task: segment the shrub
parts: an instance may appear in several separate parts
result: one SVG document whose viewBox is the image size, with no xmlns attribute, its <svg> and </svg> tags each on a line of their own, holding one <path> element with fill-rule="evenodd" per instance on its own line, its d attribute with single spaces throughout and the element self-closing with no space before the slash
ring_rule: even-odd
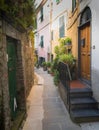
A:
<svg viewBox="0 0 99 130">
<path fill-rule="evenodd" d="M 57 86 L 59 82 L 59 73 L 56 69 L 54 73 L 54 84 Z"/>
<path fill-rule="evenodd" d="M 67 37 L 64 41 L 66 46 L 68 43 L 68 45 L 71 44 L 72 41 L 71 38 Z"/>
<path fill-rule="evenodd" d="M 47 65 L 45 61 L 44 63 L 43 61 L 42 66 L 46 66 Z"/>
<path fill-rule="evenodd" d="M 56 47 L 55 45 L 54 51 L 56 55 L 59 55 L 60 53 L 60 49 L 58 45 Z"/>
<path fill-rule="evenodd" d="M 73 64 L 74 58 L 72 54 L 64 54 L 59 56 L 61 57 L 59 58 L 61 62 L 67 63 L 69 66 Z"/>
<path fill-rule="evenodd" d="M 46 62 L 43 62 L 42 64 L 44 72 L 45 71 L 47 70 L 47 66 Z"/>
<path fill-rule="evenodd" d="M 51 66 L 51 62 L 47 62 L 46 64 L 49 69 Z"/>
<path fill-rule="evenodd" d="M 54 73 L 54 70 L 57 70 L 58 68 L 59 61 L 59 57 L 56 57 L 53 61 L 51 67 L 51 71 L 52 69 Z"/>
</svg>

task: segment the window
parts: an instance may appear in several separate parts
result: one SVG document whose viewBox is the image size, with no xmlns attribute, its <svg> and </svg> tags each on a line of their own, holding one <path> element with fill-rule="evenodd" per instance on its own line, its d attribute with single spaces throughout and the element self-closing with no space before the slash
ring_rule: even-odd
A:
<svg viewBox="0 0 99 130">
<path fill-rule="evenodd" d="M 56 4 L 59 4 L 60 2 L 60 0 L 56 0 Z"/>
<path fill-rule="evenodd" d="M 44 47 L 44 43 L 43 38 L 45 37 L 41 36 L 41 38 L 40 45 L 42 49 Z"/>
<path fill-rule="evenodd" d="M 43 19 L 43 7 L 42 7 L 40 12 L 41 14 L 40 18 L 42 23 Z"/>
<path fill-rule="evenodd" d="M 64 20 L 64 16 L 62 16 L 61 18 L 60 16 L 59 23 L 59 35 L 60 39 L 62 37 L 64 37 L 65 33 L 65 25 Z"/>
<path fill-rule="evenodd" d="M 76 0 L 72 0 L 72 12 L 75 10 L 76 6 Z"/>
<path fill-rule="evenodd" d="M 56 4 L 58 4 L 63 0 L 56 0 Z"/>
<path fill-rule="evenodd" d="M 86 22 L 91 20 L 91 11 L 89 7 L 87 7 L 82 14 L 80 22 L 80 25 L 87 23 Z"/>
</svg>

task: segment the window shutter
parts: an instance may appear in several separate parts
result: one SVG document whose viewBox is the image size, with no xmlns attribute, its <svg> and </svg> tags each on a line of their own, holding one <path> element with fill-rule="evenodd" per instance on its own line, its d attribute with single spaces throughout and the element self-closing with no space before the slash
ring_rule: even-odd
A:
<svg viewBox="0 0 99 130">
<path fill-rule="evenodd" d="M 43 6 L 41 9 L 41 23 L 43 20 Z"/>
<path fill-rule="evenodd" d="M 72 0 L 72 12 L 75 10 L 76 6 L 76 0 Z"/>
<path fill-rule="evenodd" d="M 44 46 L 43 36 L 41 36 L 41 40 L 40 45 L 42 49 Z"/>
<path fill-rule="evenodd" d="M 56 0 L 56 4 L 58 4 L 60 1 L 61 0 Z"/>
<path fill-rule="evenodd" d="M 65 33 L 65 25 L 64 20 L 64 16 L 62 16 L 59 20 L 59 35 L 60 39 L 62 37 L 64 37 Z"/>
</svg>

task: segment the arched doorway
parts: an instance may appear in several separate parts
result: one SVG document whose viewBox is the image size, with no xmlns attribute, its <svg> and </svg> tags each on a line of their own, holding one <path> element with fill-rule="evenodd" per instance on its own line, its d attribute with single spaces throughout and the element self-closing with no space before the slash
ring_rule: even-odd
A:
<svg viewBox="0 0 99 130">
<path fill-rule="evenodd" d="M 79 34 L 79 52 L 80 68 L 80 78 L 84 81 L 85 81 L 90 84 L 91 84 L 91 11 L 89 7 L 88 7 L 82 12 L 80 21 Z"/>
</svg>

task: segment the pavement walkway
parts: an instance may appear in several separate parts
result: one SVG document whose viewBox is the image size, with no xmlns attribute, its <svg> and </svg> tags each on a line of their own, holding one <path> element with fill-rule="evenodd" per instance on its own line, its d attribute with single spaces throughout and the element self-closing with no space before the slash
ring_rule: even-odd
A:
<svg viewBox="0 0 99 130">
<path fill-rule="evenodd" d="M 76 124 L 72 122 L 69 116 L 69 114 L 65 107 L 63 102 L 60 97 L 58 90 L 58 88 L 54 85 L 53 81 L 53 77 L 45 71 L 42 70 L 42 68 L 38 68 L 40 69 L 35 69 L 35 73 L 38 78 L 38 82 L 33 86 L 29 96 L 27 100 L 27 111 L 28 109 L 27 115 L 28 113 L 27 118 L 24 125 L 23 130 L 99 130 L 99 123 L 90 123 Z"/>
</svg>

